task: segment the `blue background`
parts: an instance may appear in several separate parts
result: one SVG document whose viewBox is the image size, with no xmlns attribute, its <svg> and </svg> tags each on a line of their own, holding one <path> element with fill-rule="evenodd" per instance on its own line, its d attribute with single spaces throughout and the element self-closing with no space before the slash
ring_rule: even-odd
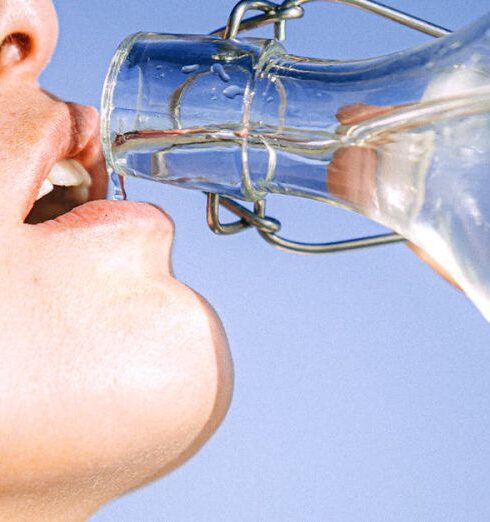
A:
<svg viewBox="0 0 490 522">
<path fill-rule="evenodd" d="M 109 504 L 93 517 L 93 521 L 406 521 L 490 521 L 490 328 L 470 303 L 401 245 L 324 257 L 302 257 L 273 250 L 251 231 L 229 239 L 211 235 L 205 224 L 205 200 L 201 194 L 144 182 L 129 186 L 130 198 L 160 203 L 176 220 L 175 271 L 180 278 L 205 295 L 219 311 L 229 335 L 236 368 L 236 384 L 233 405 L 223 425 L 206 447 L 182 468 L 154 484 Z M 42 84 L 62 97 L 98 106 L 104 75 L 114 49 L 127 34 L 140 30 L 204 34 L 223 24 L 234 0 L 84 0 L 57 0 L 62 32 L 57 52 Z M 429 38 L 343 5 L 317 4 L 309 6 L 306 19 L 290 23 L 287 48 L 300 54 L 335 58 L 355 58 L 377 55 L 425 42 Z M 270 213 L 284 219 L 287 234 L 304 239 L 336 239 L 380 230 L 362 218 L 316 203 L 277 198 L 270 201 Z M 485 13 L 489 2 L 480 0 L 390 0 L 392 5 L 451 28 L 458 28 Z"/>
</svg>

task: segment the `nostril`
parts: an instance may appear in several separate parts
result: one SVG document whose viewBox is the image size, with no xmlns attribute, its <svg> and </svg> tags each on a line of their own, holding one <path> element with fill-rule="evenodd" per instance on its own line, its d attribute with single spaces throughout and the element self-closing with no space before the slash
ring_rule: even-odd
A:
<svg viewBox="0 0 490 522">
<path fill-rule="evenodd" d="M 3 40 L 0 45 L 0 70 L 6 67 L 10 67 L 24 60 L 31 52 L 32 43 L 29 36 L 23 33 L 12 33 Z"/>
</svg>

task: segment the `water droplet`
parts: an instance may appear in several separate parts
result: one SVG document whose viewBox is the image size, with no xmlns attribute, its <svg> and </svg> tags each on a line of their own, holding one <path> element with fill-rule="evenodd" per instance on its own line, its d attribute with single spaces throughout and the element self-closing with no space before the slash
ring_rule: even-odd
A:
<svg viewBox="0 0 490 522">
<path fill-rule="evenodd" d="M 231 85 L 223 90 L 223 94 L 228 98 L 233 99 L 237 96 L 239 95 L 243 95 L 245 91 L 242 87 L 235 85 Z"/>
<path fill-rule="evenodd" d="M 230 77 L 226 72 L 223 67 L 220 63 L 216 63 L 212 65 L 211 70 L 214 73 L 218 75 L 220 79 L 224 82 L 228 82 L 230 81 Z"/>
<path fill-rule="evenodd" d="M 187 65 L 182 67 L 181 70 L 181 72 L 185 74 L 189 74 L 198 70 L 199 69 L 199 65 L 197 64 L 190 64 L 192 65 Z"/>
<path fill-rule="evenodd" d="M 269 96 L 266 101 L 266 103 L 272 103 L 274 100 L 275 99 L 271 96 Z"/>
<path fill-rule="evenodd" d="M 162 64 L 158 64 L 157 66 L 156 64 L 156 69 L 159 70 L 160 70 L 164 67 L 163 66 Z"/>
<path fill-rule="evenodd" d="M 110 177 L 112 183 L 113 191 L 113 200 L 122 201 L 126 201 L 127 197 L 124 186 L 124 181 L 123 177 L 116 174 L 116 172 L 112 171 Z"/>
</svg>

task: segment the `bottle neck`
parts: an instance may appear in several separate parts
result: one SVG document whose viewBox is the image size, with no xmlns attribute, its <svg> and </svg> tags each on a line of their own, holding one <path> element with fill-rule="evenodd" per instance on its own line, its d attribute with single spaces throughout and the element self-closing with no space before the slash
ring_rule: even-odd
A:
<svg viewBox="0 0 490 522">
<path fill-rule="evenodd" d="M 295 195 L 345 204 L 369 216 L 375 214 L 377 203 L 372 183 L 361 178 L 373 177 L 379 170 L 378 162 L 400 175 L 389 178 L 401 188 L 407 172 L 427 173 L 434 150 L 426 128 L 429 122 L 447 120 L 447 128 L 453 126 L 456 119 L 488 110 L 485 88 L 490 85 L 490 54 L 487 34 L 490 28 L 490 14 L 469 28 L 451 36 L 431 42 L 418 48 L 374 59 L 348 62 L 317 60 L 289 55 L 275 48 L 268 56 L 266 50 L 252 87 L 253 96 L 246 100 L 242 125 L 247 138 L 247 156 L 243 171 L 254 191 L 245 195 L 252 199 L 269 192 Z"/>
</svg>

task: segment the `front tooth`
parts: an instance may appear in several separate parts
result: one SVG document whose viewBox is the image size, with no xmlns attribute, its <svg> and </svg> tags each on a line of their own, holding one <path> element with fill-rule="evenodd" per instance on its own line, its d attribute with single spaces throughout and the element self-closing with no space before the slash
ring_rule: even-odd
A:
<svg viewBox="0 0 490 522">
<path fill-rule="evenodd" d="M 54 165 L 48 176 L 48 180 L 54 185 L 61 186 L 73 186 L 84 185 L 90 188 L 91 184 L 91 180 L 90 176 L 83 166 L 78 161 L 72 160 L 61 160 Z"/>
<path fill-rule="evenodd" d="M 44 196 L 51 192 L 54 188 L 53 184 L 47 179 L 45 179 L 42 184 L 39 190 L 38 194 L 36 198 L 36 201 L 40 199 Z"/>
</svg>

